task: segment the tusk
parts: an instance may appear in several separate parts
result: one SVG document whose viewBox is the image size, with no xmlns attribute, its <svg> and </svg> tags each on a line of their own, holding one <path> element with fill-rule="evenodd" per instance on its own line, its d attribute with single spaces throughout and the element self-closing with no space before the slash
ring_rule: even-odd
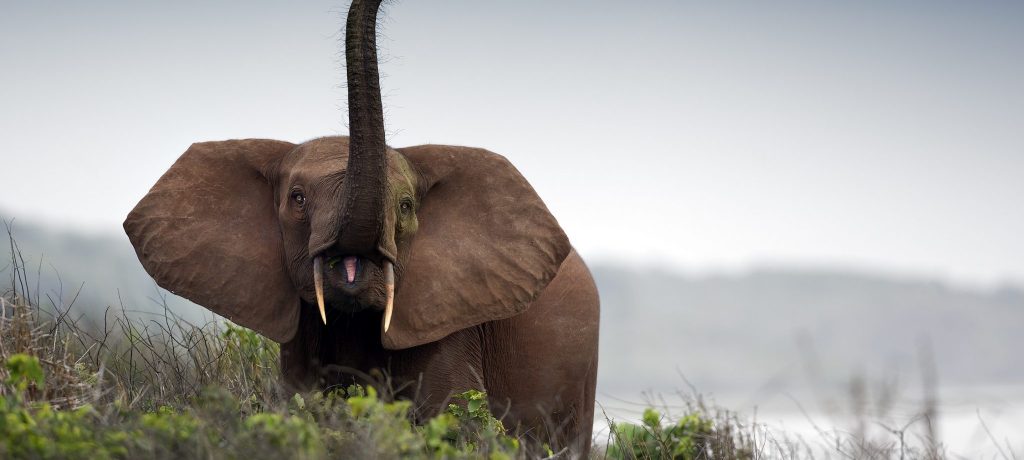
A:
<svg viewBox="0 0 1024 460">
<path fill-rule="evenodd" d="M 323 277 L 322 256 L 318 256 L 314 258 L 313 274 L 318 307 L 322 320 L 325 325 L 327 324 L 324 304 L 323 281 Z"/>
<path fill-rule="evenodd" d="M 394 293 L 395 282 L 394 279 L 394 271 L 393 264 L 389 261 L 384 261 L 384 273 L 386 289 L 386 303 L 383 321 L 383 329 L 385 333 L 388 331 L 390 324 L 393 311 Z"/>
</svg>

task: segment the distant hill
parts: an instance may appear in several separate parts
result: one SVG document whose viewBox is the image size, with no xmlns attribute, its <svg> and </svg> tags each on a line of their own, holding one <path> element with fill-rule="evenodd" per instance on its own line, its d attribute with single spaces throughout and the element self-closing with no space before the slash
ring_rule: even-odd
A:
<svg viewBox="0 0 1024 460">
<path fill-rule="evenodd" d="M 602 297 L 600 388 L 605 394 L 633 394 L 642 389 L 669 391 L 685 386 L 681 374 L 703 391 L 753 392 L 841 384 L 856 372 L 877 377 L 917 377 L 921 344 L 929 342 L 941 383 L 1024 383 L 1024 364 L 1019 356 L 1024 347 L 1024 291 L 1013 287 L 988 291 L 956 289 L 935 281 L 895 279 L 880 275 L 834 271 L 764 270 L 729 276 L 684 276 L 660 270 L 634 270 L 596 263 L 592 265 Z M 40 272 L 40 291 L 60 303 L 57 293 L 62 281 L 64 302 L 85 282 L 74 308 L 95 313 L 110 305 L 140 311 L 161 312 L 158 288 L 142 268 L 124 234 L 91 236 L 65 230 L 54 230 L 17 219 L 13 229 L 27 265 Z M 196 321 L 209 314 L 181 298 L 168 295 L 168 304 L 178 313 Z M 0 290 L 7 287 L 10 267 L 0 271 Z M 9 254 L 5 239 L 0 257 Z"/>
<path fill-rule="evenodd" d="M 846 383 L 854 375 L 875 379 L 916 380 L 921 374 L 922 350 L 930 350 L 940 384 L 1024 383 L 1024 366 L 1020 355 L 1024 347 L 1024 291 L 1010 287 L 988 291 L 959 290 L 935 281 L 893 279 L 878 275 L 826 271 L 766 270 L 731 276 L 685 277 L 656 270 L 641 272 L 598 265 L 593 268 L 602 296 L 601 381 L 606 392 L 636 390 L 637 381 L 647 382 L 647 387 L 667 391 L 684 386 L 680 373 L 702 390 L 776 391 L 810 386 L 823 387 Z"/>
</svg>

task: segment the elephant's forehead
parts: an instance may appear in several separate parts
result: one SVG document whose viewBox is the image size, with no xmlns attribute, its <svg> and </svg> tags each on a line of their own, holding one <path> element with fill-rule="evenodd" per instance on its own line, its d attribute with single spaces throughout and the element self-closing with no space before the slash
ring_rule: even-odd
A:
<svg viewBox="0 0 1024 460">
<path fill-rule="evenodd" d="M 349 138 L 345 136 L 336 136 L 315 139 L 302 144 L 292 151 L 282 165 L 288 182 L 311 182 L 326 176 L 342 177 L 338 173 L 345 171 L 349 152 Z M 415 179 L 410 166 L 402 154 L 392 149 L 388 149 L 388 174 L 390 182 L 396 181 L 413 188 Z"/>
<path fill-rule="evenodd" d="M 348 156 L 349 146 L 348 137 L 326 137 L 312 140 L 302 144 L 293 150 L 282 166 L 293 178 L 306 177 L 312 177 L 344 171 Z"/>
</svg>

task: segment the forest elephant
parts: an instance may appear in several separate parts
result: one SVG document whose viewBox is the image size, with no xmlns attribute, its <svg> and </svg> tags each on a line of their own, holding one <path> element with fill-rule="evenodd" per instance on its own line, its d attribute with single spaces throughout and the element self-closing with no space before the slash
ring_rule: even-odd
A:
<svg viewBox="0 0 1024 460">
<path fill-rule="evenodd" d="M 492 411 L 512 430 L 537 441 L 585 455 L 590 449 L 598 358 L 599 299 L 591 274 L 559 225 L 527 180 L 503 157 L 483 149 L 440 145 L 393 148 L 386 145 L 376 52 L 376 24 L 380 0 L 354 0 L 348 14 L 345 37 L 350 136 L 323 137 L 300 144 L 258 138 L 196 143 L 186 150 L 129 214 L 123 225 L 145 270 L 163 287 L 281 344 L 281 372 L 287 386 L 308 389 L 362 383 L 385 374 L 401 398 L 416 399 L 424 417 L 443 409 L 452 395 L 470 389 L 486 390 Z"/>
</svg>

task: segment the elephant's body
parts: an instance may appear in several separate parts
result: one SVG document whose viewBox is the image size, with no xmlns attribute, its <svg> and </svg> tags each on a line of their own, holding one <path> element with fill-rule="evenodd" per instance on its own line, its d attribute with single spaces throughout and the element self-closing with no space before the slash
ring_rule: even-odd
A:
<svg viewBox="0 0 1024 460">
<path fill-rule="evenodd" d="M 590 447 L 597 364 L 599 305 L 595 282 L 559 224 L 530 184 L 506 158 L 483 149 L 443 145 L 423 145 L 396 149 L 386 146 L 376 60 L 375 27 L 379 0 L 353 0 L 346 28 L 350 136 L 321 137 L 298 145 L 266 138 L 194 143 L 167 171 L 125 219 L 124 227 L 142 264 L 160 285 L 281 344 L 281 370 L 286 383 L 308 389 L 363 382 L 416 400 L 419 417 L 435 414 L 455 394 L 471 389 L 487 390 L 493 413 L 534 444 L 573 448 L 573 453 L 584 456 Z"/>
<path fill-rule="evenodd" d="M 552 444 L 572 447 L 575 452 L 585 454 L 590 445 L 596 380 L 599 309 L 598 293 L 588 269 L 577 253 L 573 250 L 562 264 L 556 276 L 524 313 L 509 318 L 484 323 L 458 331 L 438 341 L 402 350 L 388 350 L 381 345 L 379 312 L 367 312 L 350 314 L 335 312 L 325 327 L 313 308 L 303 308 L 298 332 L 293 340 L 281 345 L 282 372 L 292 385 L 325 387 L 356 382 L 390 385 L 400 396 L 414 399 L 422 409 L 421 416 L 430 416 L 445 406 L 452 394 L 473 388 L 487 391 L 492 410 L 509 428 Z"/>
</svg>

